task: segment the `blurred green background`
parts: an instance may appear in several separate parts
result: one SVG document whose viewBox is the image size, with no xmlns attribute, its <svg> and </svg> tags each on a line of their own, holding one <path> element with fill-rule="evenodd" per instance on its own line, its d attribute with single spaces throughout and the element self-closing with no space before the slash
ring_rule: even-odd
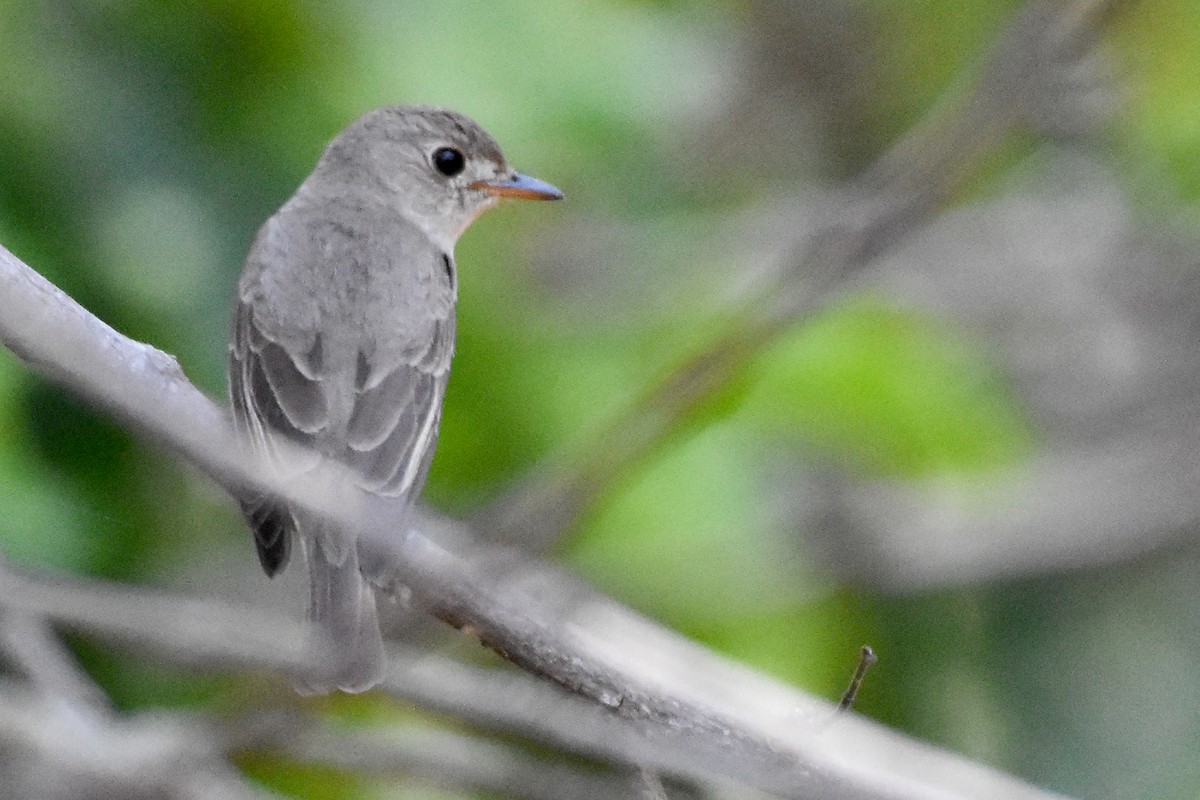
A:
<svg viewBox="0 0 1200 800">
<path fill-rule="evenodd" d="M 766 3 L 609 0 L 479 2 L 149 2 L 0 2 L 0 241 L 117 329 L 177 355 L 188 376 L 211 396 L 223 398 L 226 327 L 231 291 L 253 233 L 305 177 L 327 140 L 362 111 L 391 102 L 430 102 L 468 112 L 497 137 L 515 167 L 560 186 L 567 204 L 505 208 L 482 219 L 460 242 L 460 340 L 427 500 L 456 514 L 482 506 L 543 458 L 596 430 L 681 356 L 708 339 L 762 243 L 722 239 L 725 221 L 753 214 L 757 204 L 854 174 L 964 79 L 1018 3 L 951 0 L 831 4 L 867 72 L 829 85 L 854 91 L 840 120 L 812 118 L 783 138 L 763 125 L 727 126 L 772 45 L 761 41 Z M 1200 670 L 1181 650 L 1168 589 L 1097 595 L 1143 567 L 1136 565 L 897 596 L 837 583 L 787 530 L 777 498 L 793 464 L 817 461 L 871 476 L 911 477 L 981 471 L 1022 460 L 1038 440 L 997 365 L 950 333 L 947 321 L 894 309 L 885 296 L 867 293 L 836 303 L 753 362 L 737 395 L 620 483 L 557 554 L 614 597 L 726 653 L 830 699 L 842 692 L 863 641 L 882 657 L 858 701 L 862 713 L 1057 790 L 1081 796 L 1183 798 L 1200 794 L 1196 733 Z M 255 569 L 249 538 L 229 501 L 201 478 L 0 354 L 0 548 L 19 563 L 214 594 L 267 599 L 274 589 Z M 1107 43 L 1125 92 L 1109 137 L 1112 156 L 1148 208 L 1187 216 L 1200 191 L 1196 161 L 1200 139 L 1200 6 L 1188 0 L 1153 0 L 1117 14 Z M 142 663 L 120 650 L 82 644 L 89 663 L 124 707 L 191 702 L 219 708 L 242 697 L 236 682 Z M 263 767 L 264 777 L 301 796 L 341 796 L 329 785 Z M 230 589 L 219 575 L 232 562 L 253 586 Z M 984 193 L 1008 161 L 973 189 Z M 762 102 L 789 102 L 786 89 Z"/>
</svg>

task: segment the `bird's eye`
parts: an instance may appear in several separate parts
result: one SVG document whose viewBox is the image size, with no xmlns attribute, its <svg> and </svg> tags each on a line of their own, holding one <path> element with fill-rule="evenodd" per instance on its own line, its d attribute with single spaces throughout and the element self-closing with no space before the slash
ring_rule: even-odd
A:
<svg viewBox="0 0 1200 800">
<path fill-rule="evenodd" d="M 448 177 L 452 177 L 462 172 L 465 167 L 465 158 L 461 151 L 448 147 L 442 147 L 432 153 L 432 161 L 435 168 L 442 174 Z"/>
</svg>

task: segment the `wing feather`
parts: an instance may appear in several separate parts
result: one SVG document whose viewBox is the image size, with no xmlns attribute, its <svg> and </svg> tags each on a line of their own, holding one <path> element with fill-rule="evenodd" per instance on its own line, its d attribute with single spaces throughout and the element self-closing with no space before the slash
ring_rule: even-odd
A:
<svg viewBox="0 0 1200 800">
<path fill-rule="evenodd" d="M 267 454 L 273 451 L 266 425 L 277 431 L 286 417 L 269 399 L 274 394 L 264 372 L 258 365 L 258 359 L 250 345 L 252 320 L 249 308 L 239 303 L 235 311 L 229 356 L 230 395 L 235 425 L 252 446 Z M 265 573 L 272 577 L 284 568 L 289 560 L 296 521 L 286 506 L 260 494 L 247 494 L 239 499 L 242 511 L 254 535 L 258 557 Z M 298 444 L 307 444 L 308 437 L 293 429 Z"/>
<path fill-rule="evenodd" d="M 281 263 L 320 258 L 322 274 L 335 275 L 342 260 L 359 267 L 363 262 L 361 239 L 328 239 L 322 248 L 283 248 L 274 228 L 287 222 L 274 219 L 265 227 L 249 258 L 235 313 L 229 367 L 231 398 L 238 425 L 261 451 L 274 454 L 273 439 L 277 436 L 308 449 L 314 459 L 285 469 L 308 469 L 325 457 L 350 466 L 362 490 L 407 500 L 419 495 L 432 460 L 454 345 L 453 276 L 441 265 L 450 258 L 430 254 L 428 266 L 406 261 L 406 274 L 446 277 L 448 302 L 396 294 L 398 286 L 379 285 L 380 296 L 360 295 L 360 306 L 320 311 L 329 295 L 312 286 L 310 304 L 301 310 L 304 327 L 271 292 L 281 279 L 262 277 Z M 269 575 L 282 568 L 288 557 L 289 540 L 299 524 L 286 506 L 258 496 L 243 501 L 243 509 L 255 535 L 260 559 Z M 324 314 L 364 314 L 358 322 Z M 324 544 L 341 554 L 345 544 L 329 541 Z M 421 292 L 430 292 L 430 285 L 420 278 Z M 301 268 L 297 275 L 314 274 Z"/>
<path fill-rule="evenodd" d="M 355 400 L 354 409 L 348 424 L 346 442 L 350 449 L 359 453 L 374 451 L 391 439 L 402 422 L 415 430 L 412 420 L 417 386 L 424 375 L 408 367 L 401 366 L 395 369 L 373 388 L 358 392 Z"/>
<path fill-rule="evenodd" d="M 329 423 L 329 408 L 323 389 L 319 382 L 304 375 L 291 355 L 280 345 L 268 341 L 258 350 L 252 352 L 257 361 L 256 377 L 260 374 L 264 378 L 269 395 L 274 401 L 274 410 L 281 412 L 282 418 L 276 413 L 272 421 L 278 429 L 287 432 L 289 428 L 304 434 L 315 434 L 325 429 Z"/>
<path fill-rule="evenodd" d="M 425 362 L 397 364 L 376 387 L 358 393 L 348 428 L 346 462 L 361 476 L 363 489 L 388 497 L 416 497 L 421 490 L 435 449 L 442 402 L 448 378 L 449 357 L 431 364 L 437 371 L 427 371 Z M 436 325 L 431 327 L 431 338 L 428 350 L 444 349 L 445 345 L 438 338 L 452 332 L 452 326 Z"/>
</svg>

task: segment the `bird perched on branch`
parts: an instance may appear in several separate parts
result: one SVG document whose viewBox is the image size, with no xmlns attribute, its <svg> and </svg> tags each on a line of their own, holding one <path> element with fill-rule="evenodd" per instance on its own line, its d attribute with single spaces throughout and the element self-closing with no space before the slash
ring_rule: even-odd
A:
<svg viewBox="0 0 1200 800">
<path fill-rule="evenodd" d="M 555 187 L 511 170 L 494 139 L 469 118 L 449 110 L 419 106 L 391 106 L 367 113 L 335 137 L 294 195 L 261 228 L 248 255 L 238 287 L 229 348 L 229 388 L 235 422 L 254 447 L 272 454 L 274 441 L 284 440 L 307 448 L 312 457 L 304 464 L 282 464 L 283 470 L 304 470 L 328 459 L 346 466 L 360 490 L 411 504 L 420 493 L 432 459 L 454 347 L 457 280 L 453 250 L 458 237 L 484 211 L 505 198 L 552 200 L 563 196 Z M 312 692 L 366 690 L 381 680 L 384 662 L 373 589 L 360 572 L 355 538 L 270 496 L 242 497 L 241 508 L 254 533 L 260 564 L 270 577 L 282 571 L 296 542 L 305 554 L 311 585 L 309 616 L 323 631 L 337 662 L 327 679 L 311 679 L 301 688 Z"/>
</svg>

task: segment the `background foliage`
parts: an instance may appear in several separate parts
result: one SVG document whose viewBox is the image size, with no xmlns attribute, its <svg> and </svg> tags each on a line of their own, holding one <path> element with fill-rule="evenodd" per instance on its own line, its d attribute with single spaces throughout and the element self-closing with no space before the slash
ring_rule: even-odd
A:
<svg viewBox="0 0 1200 800">
<path fill-rule="evenodd" d="M 0 241 L 120 331 L 175 354 L 193 382 L 222 397 L 226 323 L 232 288 L 253 232 L 306 175 L 327 139 L 362 111 L 391 102 L 433 102 L 470 113 L 498 137 L 515 166 L 564 188 L 567 204 L 494 211 L 461 241 L 460 339 L 428 501 L 457 514 L 481 507 L 546 456 L 584 441 L 678 358 L 711 338 L 744 282 L 776 254 L 768 207 L 785 199 L 820 205 L 820 189 L 859 170 L 963 80 L 1017 3 L 952 0 L 803 4 L 855 49 L 823 85 L 794 85 L 785 59 L 807 52 L 778 21 L 788 4 L 625 0 L 313 3 L 206 0 L 177 4 L 122 1 L 0 3 Z M 1196 546 L 1187 541 L 1124 563 L 900 593 L 837 578 L 807 541 L 814 518 L 798 514 L 825 473 L 905 479 L 984 474 L 1018 465 L 1039 449 L 1041 432 L 986 343 L 945 317 L 897 305 L 884 290 L 853 291 L 752 361 L 734 389 L 604 498 L 556 552 L 605 591 L 707 644 L 816 693 L 835 698 L 845 685 L 859 644 L 870 641 L 882 658 L 859 701 L 861 712 L 1065 793 L 1112 797 L 1194 797 L 1200 786 L 1196 759 L 1200 670 L 1195 659 Z M 300 608 L 293 583 L 271 584 L 257 572 L 247 534 L 227 498 L 179 465 L 0 355 L 0 548 L 17 562 Z M 1200 9 L 1185 0 L 1147 0 L 1116 16 L 1108 46 L 1122 92 L 1102 150 L 1140 216 L 1194 228 L 1200 115 Z M 124 706 L 193 702 L 220 712 L 256 692 L 254 679 L 186 675 L 81 642 L 90 664 Z M 952 207 L 991 198 L 1038 171 L 1038 152 L 1026 144 L 1003 158 Z M 328 783 L 270 764 L 256 766 L 263 777 L 295 793 L 331 797 Z M 335 709 L 362 710 L 371 700 L 330 701 Z"/>
</svg>

